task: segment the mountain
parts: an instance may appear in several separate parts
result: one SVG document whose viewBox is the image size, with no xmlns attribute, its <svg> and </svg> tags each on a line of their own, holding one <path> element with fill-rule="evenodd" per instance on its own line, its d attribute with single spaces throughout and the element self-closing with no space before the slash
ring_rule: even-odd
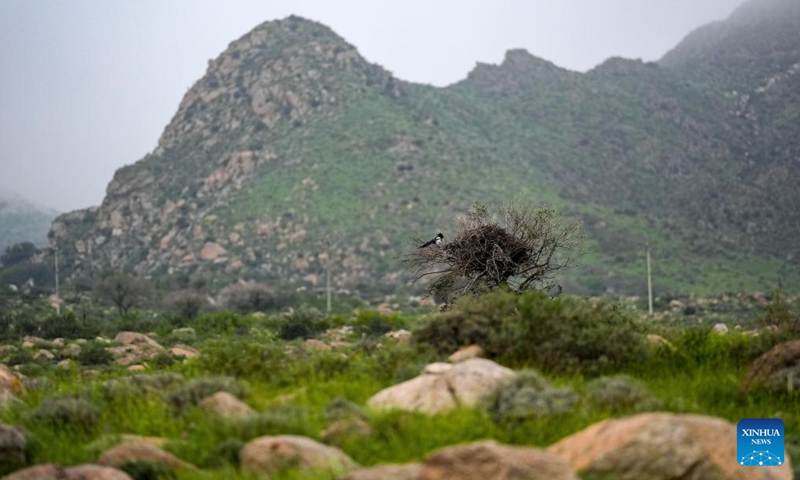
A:
<svg viewBox="0 0 800 480">
<path fill-rule="evenodd" d="M 48 242 L 47 235 L 51 223 L 58 214 L 56 211 L 36 204 L 13 192 L 0 191 L 0 250 L 4 250 L 8 246 L 18 243 L 29 241 L 40 247 L 46 246 Z"/>
<path fill-rule="evenodd" d="M 403 81 L 361 57 L 354 47 L 323 25 L 296 17 L 262 24 L 232 44 L 209 65 L 205 75 L 187 93 L 152 154 L 116 172 L 101 206 L 63 215 L 54 221 L 49 235 L 65 254 L 69 273 L 80 278 L 115 268 L 153 277 L 209 275 L 218 286 L 243 277 L 300 285 L 316 286 L 329 262 L 338 285 L 392 290 L 404 282 L 399 256 L 411 246 L 411 237 L 431 237 L 477 201 L 486 204 L 512 199 L 546 203 L 583 220 L 588 236 L 587 253 L 565 282 L 572 291 L 643 293 L 645 247 L 652 249 L 657 289 L 665 291 L 711 291 L 800 287 L 797 236 L 800 232 L 800 167 L 797 143 L 800 108 L 797 78 L 800 47 L 793 0 L 750 0 L 725 21 L 695 31 L 657 64 L 613 57 L 585 75 L 568 71 L 523 50 L 509 50 L 500 65 L 478 64 L 463 81 L 442 89 Z"/>
</svg>

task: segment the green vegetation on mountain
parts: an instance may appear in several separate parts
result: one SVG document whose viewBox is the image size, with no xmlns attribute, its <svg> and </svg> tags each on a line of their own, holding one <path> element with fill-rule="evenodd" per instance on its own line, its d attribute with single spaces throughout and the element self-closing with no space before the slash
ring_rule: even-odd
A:
<svg viewBox="0 0 800 480">
<path fill-rule="evenodd" d="M 216 285 L 248 277 L 319 287 L 329 266 L 337 285 L 397 288 L 407 278 L 398 259 L 413 238 L 453 232 L 452 222 L 476 201 L 488 205 L 512 199 L 547 205 L 583 221 L 588 235 L 588 252 L 579 267 L 560 280 L 571 292 L 644 293 L 644 253 L 648 244 L 653 254 L 657 290 L 708 292 L 800 287 L 798 236 L 800 232 L 800 171 L 796 138 L 800 132 L 800 40 L 795 1 L 751 0 L 725 21 L 696 31 L 658 64 L 614 58 L 585 74 L 567 71 L 521 50 L 510 50 L 500 65 L 479 65 L 462 81 L 444 88 L 407 83 L 363 59 L 352 46 L 320 24 L 295 17 L 263 24 L 230 45 L 187 93 L 153 153 L 116 173 L 101 207 L 69 214 L 54 221 L 52 235 L 65 253 L 70 274 L 89 277 L 110 268 L 154 276 L 176 273 L 189 277 L 212 273 Z"/>
</svg>

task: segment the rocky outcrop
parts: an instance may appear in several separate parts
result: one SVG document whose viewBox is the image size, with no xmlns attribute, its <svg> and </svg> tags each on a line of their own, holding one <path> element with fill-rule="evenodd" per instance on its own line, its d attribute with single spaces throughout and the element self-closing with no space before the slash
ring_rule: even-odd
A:
<svg viewBox="0 0 800 480">
<path fill-rule="evenodd" d="M 340 479 L 341 480 L 418 480 L 422 468 L 422 464 L 407 464 L 403 465 L 382 465 L 356 471 Z"/>
<path fill-rule="evenodd" d="M 59 465 L 50 463 L 39 465 L 20 470 L 4 477 L 3 480 L 133 480 L 130 476 L 124 472 L 114 468 L 91 464 L 83 464 L 65 468 Z"/>
<path fill-rule="evenodd" d="M 567 462 L 554 454 L 533 448 L 505 446 L 490 440 L 476 443 L 454 446 L 437 451 L 428 456 L 418 477 L 419 480 L 578 480 Z"/>
<path fill-rule="evenodd" d="M 777 345 L 757 359 L 751 366 L 744 378 L 741 389 L 743 393 L 760 386 L 767 386 L 777 389 L 787 390 L 797 388 L 800 384 L 800 340 L 781 343 Z"/>
<path fill-rule="evenodd" d="M 482 358 L 486 355 L 482 347 L 478 345 L 469 345 L 459 349 L 448 357 L 448 360 L 453 363 L 457 363 L 474 358 Z"/>
<path fill-rule="evenodd" d="M 433 414 L 460 406 L 470 407 L 476 405 L 485 394 L 492 391 L 504 380 L 514 376 L 513 371 L 487 359 L 470 359 L 454 365 L 442 363 L 429 364 L 420 376 L 381 391 L 368 400 L 367 405 L 372 408 L 381 409 L 391 409 L 412 410 Z"/>
<path fill-rule="evenodd" d="M 262 437 L 251 441 L 240 451 L 240 466 L 242 471 L 252 474 L 261 474 L 272 475 L 288 468 L 295 468 L 308 471 L 322 471 L 338 473 L 345 473 L 357 469 L 357 464 L 338 448 L 325 445 L 305 437 L 287 435 Z"/>
<path fill-rule="evenodd" d="M 627 418 L 606 420 L 570 436 L 550 447 L 548 451 L 563 457 L 577 472 L 593 475 L 608 475 L 620 480 L 636 480 L 640 479 L 661 480 L 681 479 L 724 480 L 789 480 L 793 477 L 788 459 L 782 466 L 767 468 L 741 468 L 737 460 L 736 431 L 735 426 L 722 419 L 697 415 L 683 415 L 664 413 L 646 413 Z"/>
</svg>

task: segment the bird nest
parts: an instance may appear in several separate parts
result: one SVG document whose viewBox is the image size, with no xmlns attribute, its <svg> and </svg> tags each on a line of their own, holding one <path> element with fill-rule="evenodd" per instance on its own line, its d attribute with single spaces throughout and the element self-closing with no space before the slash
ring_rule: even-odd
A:
<svg viewBox="0 0 800 480">
<path fill-rule="evenodd" d="M 500 226 L 488 224 L 475 227 L 467 230 L 446 245 L 445 250 L 448 256 L 448 262 L 457 270 L 457 274 L 463 276 L 483 276 L 489 280 L 504 281 L 518 273 L 521 266 L 525 264 L 531 257 L 529 246 L 524 240 L 515 236 Z"/>
</svg>

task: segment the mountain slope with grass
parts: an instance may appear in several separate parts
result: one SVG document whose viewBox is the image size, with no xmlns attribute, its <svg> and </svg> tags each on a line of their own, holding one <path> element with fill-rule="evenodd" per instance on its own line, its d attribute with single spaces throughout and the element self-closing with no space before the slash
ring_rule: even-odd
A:
<svg viewBox="0 0 800 480">
<path fill-rule="evenodd" d="M 706 292 L 800 287 L 796 236 L 800 231 L 797 148 L 799 100 L 796 77 L 800 46 L 793 1 L 751 0 L 726 20 L 691 34 L 658 64 L 612 58 L 585 74 L 568 71 L 522 50 L 510 50 L 500 65 L 478 64 L 463 80 L 444 89 L 405 82 L 361 57 L 355 48 L 323 25 L 296 17 L 264 23 L 233 43 L 210 64 L 206 73 L 187 93 L 151 155 L 116 172 L 101 206 L 60 216 L 52 225 L 51 238 L 65 253 L 70 274 L 90 278 L 105 270 L 127 270 L 146 276 L 210 277 L 217 286 L 245 277 L 311 287 L 320 285 L 329 266 L 337 286 L 393 290 L 405 283 L 400 257 L 419 239 L 444 231 L 476 201 L 487 205 L 508 200 L 548 204 L 583 221 L 587 231 L 586 255 L 562 282 L 573 292 L 644 293 L 644 257 L 647 246 L 652 250 L 657 290 Z M 741 36 L 753 30 L 761 42 L 740 47 Z"/>
</svg>

